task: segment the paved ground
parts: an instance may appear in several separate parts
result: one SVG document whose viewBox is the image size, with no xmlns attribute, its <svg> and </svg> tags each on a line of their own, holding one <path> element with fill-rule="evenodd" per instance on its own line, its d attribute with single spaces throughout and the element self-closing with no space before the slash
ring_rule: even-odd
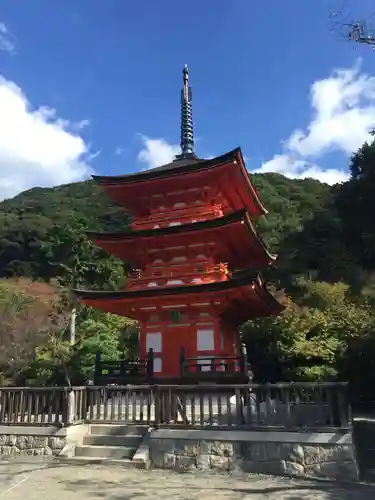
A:
<svg viewBox="0 0 375 500">
<path fill-rule="evenodd" d="M 252 475 L 244 477 L 204 473 L 194 474 L 190 473 L 180 474 L 172 472 L 155 470 L 147 471 L 104 466 L 78 466 L 60 465 L 56 463 L 17 460 L 7 461 L 3 459 L 0 462 L 0 500 L 153 500 L 213 500 L 217 499 L 236 500 L 317 500 L 373 500 L 375 496 L 375 485 L 362 485 L 346 486 L 333 483 L 308 481 Z"/>
</svg>

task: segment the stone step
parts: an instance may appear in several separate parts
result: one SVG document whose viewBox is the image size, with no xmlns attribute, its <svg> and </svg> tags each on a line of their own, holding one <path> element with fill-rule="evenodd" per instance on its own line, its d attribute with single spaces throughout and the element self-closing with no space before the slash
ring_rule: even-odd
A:
<svg viewBox="0 0 375 500">
<path fill-rule="evenodd" d="M 113 424 L 92 424 L 90 427 L 90 434 L 96 435 L 123 436 L 144 436 L 148 429 L 148 425 L 135 425 Z"/>
<path fill-rule="evenodd" d="M 131 459 L 135 453 L 137 449 L 136 447 L 107 446 L 101 446 L 84 445 L 75 447 L 75 457 L 94 457 L 106 459 Z"/>
<path fill-rule="evenodd" d="M 107 434 L 99 435 L 90 434 L 83 438 L 83 445 L 111 446 L 121 446 L 131 448 L 137 448 L 142 440 L 143 436 L 141 435 L 111 435 Z"/>
<path fill-rule="evenodd" d="M 62 457 L 57 456 L 55 459 L 57 462 L 71 465 L 86 465 L 90 464 L 103 465 L 120 466 L 126 468 L 130 468 L 147 469 L 149 466 L 148 462 L 137 460 L 133 460 L 125 458 L 123 459 L 117 459 L 101 457 L 87 456 Z"/>
</svg>

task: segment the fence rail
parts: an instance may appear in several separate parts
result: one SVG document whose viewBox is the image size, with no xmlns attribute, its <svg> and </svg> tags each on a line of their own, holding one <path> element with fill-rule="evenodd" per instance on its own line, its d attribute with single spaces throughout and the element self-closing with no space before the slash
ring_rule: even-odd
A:
<svg viewBox="0 0 375 500">
<path fill-rule="evenodd" d="M 68 401 L 68 392 L 66 388 L 58 387 L 40 387 L 36 388 L 22 387 L 11 387 L 9 388 L 0 388 L 0 424 L 15 424 L 62 425 L 67 421 Z"/>
<path fill-rule="evenodd" d="M 200 385 L 91 386 L 68 388 L 64 387 L 30 388 L 0 388 L 0 424 L 59 425 L 67 425 L 83 422 L 118 422 L 144 424 L 157 427 L 164 426 L 188 426 L 194 428 L 275 428 L 288 429 L 309 428 L 313 429 L 348 428 L 351 423 L 351 414 L 346 383 L 280 383 L 278 384 Z"/>
</svg>

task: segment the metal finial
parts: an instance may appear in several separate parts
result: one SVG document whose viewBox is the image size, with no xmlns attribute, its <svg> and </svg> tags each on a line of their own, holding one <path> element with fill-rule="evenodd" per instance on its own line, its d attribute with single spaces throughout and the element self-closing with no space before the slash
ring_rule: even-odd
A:
<svg viewBox="0 0 375 500">
<path fill-rule="evenodd" d="M 183 88 L 181 92 L 181 141 L 180 143 L 182 156 L 190 156 L 194 154 L 194 139 L 193 132 L 192 109 L 192 91 L 188 84 L 188 68 L 185 63 L 183 70 Z"/>
</svg>

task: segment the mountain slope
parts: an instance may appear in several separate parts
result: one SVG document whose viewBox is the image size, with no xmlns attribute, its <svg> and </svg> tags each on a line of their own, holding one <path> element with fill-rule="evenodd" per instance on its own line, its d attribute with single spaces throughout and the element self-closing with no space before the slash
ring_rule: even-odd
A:
<svg viewBox="0 0 375 500">
<path fill-rule="evenodd" d="M 45 258 L 41 248 L 48 239 L 52 229 L 65 226 L 79 220 L 81 226 L 91 230 L 119 231 L 127 227 L 129 219 L 124 209 L 111 203 L 98 185 L 91 180 L 52 188 L 35 188 L 20 194 L 12 199 L 0 202 L 0 277 L 23 276 L 37 278 L 43 277 L 46 265 Z M 315 180 L 291 180 L 277 174 L 253 174 L 252 179 L 269 214 L 257 222 L 260 232 L 273 251 L 277 251 L 280 241 L 287 235 L 297 230 L 302 226 L 302 222 L 329 202 L 331 194 L 330 187 Z"/>
</svg>

